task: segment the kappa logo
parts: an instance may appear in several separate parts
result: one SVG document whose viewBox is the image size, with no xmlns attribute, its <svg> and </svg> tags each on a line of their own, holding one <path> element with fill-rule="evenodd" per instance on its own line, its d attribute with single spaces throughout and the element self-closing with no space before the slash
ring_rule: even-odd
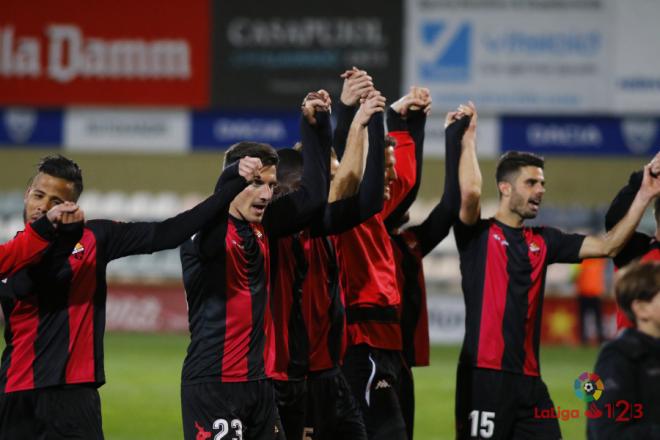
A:
<svg viewBox="0 0 660 440">
<path fill-rule="evenodd" d="M 451 22 L 434 20 L 423 22 L 419 29 L 423 51 L 419 65 L 419 75 L 423 80 L 445 82 L 468 82 L 470 75 L 470 53 L 472 42 L 472 25 L 468 22 Z"/>
<path fill-rule="evenodd" d="M 382 389 L 391 388 L 391 386 L 386 380 L 382 379 L 383 380 L 378 381 L 375 387 L 375 390 Z"/>
<path fill-rule="evenodd" d="M 535 243 L 537 242 L 532 242 L 529 246 L 529 250 L 533 253 L 537 253 L 540 251 L 540 247 Z"/>
<path fill-rule="evenodd" d="M 494 232 L 493 237 L 494 239 L 499 242 L 504 246 L 509 246 L 509 243 L 502 237 L 499 234 L 495 233 Z"/>
<path fill-rule="evenodd" d="M 76 259 L 78 260 L 82 260 L 84 256 L 85 252 L 85 249 L 81 243 L 77 243 L 74 248 L 71 255 Z"/>
</svg>

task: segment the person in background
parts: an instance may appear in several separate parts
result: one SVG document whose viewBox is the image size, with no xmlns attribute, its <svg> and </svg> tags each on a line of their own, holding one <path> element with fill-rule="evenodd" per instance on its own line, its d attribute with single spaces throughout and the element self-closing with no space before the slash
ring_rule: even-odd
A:
<svg viewBox="0 0 660 440">
<path fill-rule="evenodd" d="M 575 285 L 577 296 L 580 321 L 580 340 L 582 345 L 588 344 L 588 339 L 586 323 L 588 314 L 594 317 L 597 340 L 599 344 L 604 343 L 604 338 L 602 318 L 602 297 L 606 291 L 606 272 L 608 265 L 608 259 L 599 258 L 595 259 L 586 259 L 576 266 Z"/>
<path fill-rule="evenodd" d="M 660 261 L 632 263 L 617 273 L 615 288 L 617 304 L 634 326 L 626 329 L 616 338 L 604 345 L 598 357 L 594 371 L 603 382 L 603 390 L 600 398 L 591 403 L 588 410 L 587 433 L 589 440 L 660 440 Z"/>
</svg>

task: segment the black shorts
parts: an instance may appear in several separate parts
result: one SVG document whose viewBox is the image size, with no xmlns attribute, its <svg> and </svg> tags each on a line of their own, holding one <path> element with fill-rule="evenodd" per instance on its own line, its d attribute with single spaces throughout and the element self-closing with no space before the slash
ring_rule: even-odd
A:
<svg viewBox="0 0 660 440">
<path fill-rule="evenodd" d="M 401 352 L 397 351 L 378 349 L 362 344 L 355 346 L 351 346 L 347 349 L 342 370 L 361 409 L 368 434 L 369 440 L 407 440 L 406 427 L 399 399 L 399 377 L 406 372 Z"/>
<path fill-rule="evenodd" d="M 223 383 L 215 382 L 186 385 L 182 385 L 181 394 L 184 438 L 188 440 L 209 439 L 221 435 L 217 438 L 241 438 L 253 440 L 278 440 L 285 439 L 278 415 L 273 387 L 270 381 L 266 380 L 255 381 L 236 383 Z"/>
<path fill-rule="evenodd" d="M 561 436 L 558 420 L 538 417 L 542 410 L 554 407 L 546 386 L 540 377 L 524 375 L 495 370 L 475 368 L 459 365 L 457 372 L 456 401 L 455 411 L 457 439 L 501 439 L 560 440 Z"/>
<path fill-rule="evenodd" d="M 0 396 L 0 440 L 35 439 L 46 439 L 51 440 L 64 439 L 103 440 L 100 398 L 96 387 L 80 386 L 63 386 L 8 393 Z"/>
<path fill-rule="evenodd" d="M 345 378 L 340 369 L 336 369 L 310 374 L 307 381 L 307 408 L 308 412 L 304 431 L 305 439 L 322 440 L 367 440 L 367 434 L 361 411 Z"/>
<path fill-rule="evenodd" d="M 306 380 L 288 381 L 273 380 L 273 384 L 275 390 L 276 402 L 281 422 L 287 439 L 302 439 L 306 413 Z"/>
</svg>

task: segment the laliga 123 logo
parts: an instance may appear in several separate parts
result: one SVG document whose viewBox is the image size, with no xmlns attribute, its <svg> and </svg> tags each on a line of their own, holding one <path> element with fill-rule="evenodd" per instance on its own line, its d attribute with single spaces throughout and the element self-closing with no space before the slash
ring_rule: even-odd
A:
<svg viewBox="0 0 660 440">
<path fill-rule="evenodd" d="M 604 388 L 603 382 L 597 374 L 593 373 L 584 372 L 574 381 L 574 390 L 577 397 L 586 402 L 592 402 L 598 400 L 602 395 Z"/>
<path fill-rule="evenodd" d="M 448 22 L 440 20 L 423 21 L 419 29 L 419 36 L 423 50 L 419 64 L 419 75 L 421 79 L 428 81 L 467 82 L 470 76 L 470 55 L 472 36 L 472 25 L 467 22 Z"/>
</svg>

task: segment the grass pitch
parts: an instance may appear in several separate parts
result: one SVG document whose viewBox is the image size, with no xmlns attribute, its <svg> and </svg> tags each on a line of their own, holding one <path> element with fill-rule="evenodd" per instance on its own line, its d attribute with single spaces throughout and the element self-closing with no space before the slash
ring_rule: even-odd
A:
<svg viewBox="0 0 660 440">
<path fill-rule="evenodd" d="M 102 401 L 104 431 L 107 440 L 166 440 L 182 438 L 179 385 L 181 368 L 188 340 L 186 335 L 156 335 L 111 333 L 106 335 L 105 358 L 107 384 L 100 389 Z M 414 369 L 416 392 L 416 413 L 415 440 L 453 440 L 453 410 L 456 364 L 459 347 L 433 347 L 430 367 Z M 541 357 L 543 376 L 556 406 L 568 409 L 584 409 L 584 404 L 575 397 L 573 390 L 574 379 L 583 371 L 592 371 L 597 352 L 594 348 L 543 347 Z M 560 421 L 564 440 L 585 439 L 585 418 L 574 420 Z"/>
</svg>

